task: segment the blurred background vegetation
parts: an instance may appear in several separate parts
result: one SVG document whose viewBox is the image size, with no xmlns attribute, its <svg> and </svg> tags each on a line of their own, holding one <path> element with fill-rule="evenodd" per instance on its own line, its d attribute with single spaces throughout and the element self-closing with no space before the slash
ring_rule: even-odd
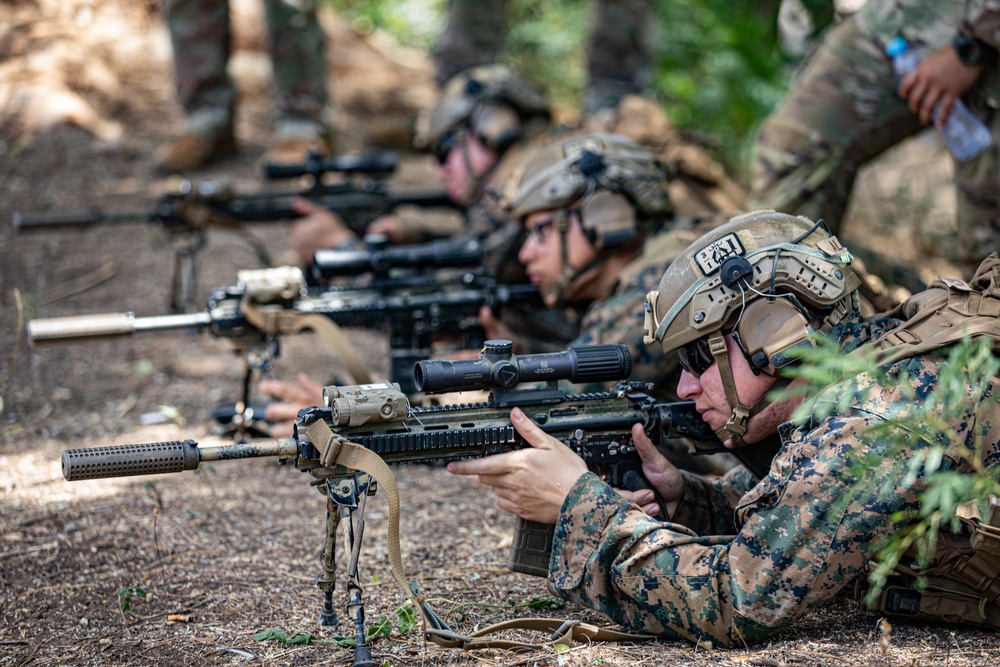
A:
<svg viewBox="0 0 1000 667">
<path fill-rule="evenodd" d="M 753 0 L 741 3 L 724 0 L 652 0 L 651 42 L 653 49 L 648 93 L 658 98 L 675 126 L 704 141 L 737 179 L 744 180 L 756 127 L 785 94 L 789 79 L 806 46 L 801 40 L 833 20 L 834 0 L 784 0 L 783 20 L 800 34 L 795 44 L 779 38 L 778 20 L 783 0 Z M 509 31 L 502 59 L 546 86 L 554 105 L 570 118 L 577 112 L 585 78 L 585 51 L 592 0 L 509 0 Z M 360 32 L 383 28 L 404 45 L 429 51 L 444 24 L 447 0 L 327 0 L 338 14 L 349 18 Z"/>
</svg>

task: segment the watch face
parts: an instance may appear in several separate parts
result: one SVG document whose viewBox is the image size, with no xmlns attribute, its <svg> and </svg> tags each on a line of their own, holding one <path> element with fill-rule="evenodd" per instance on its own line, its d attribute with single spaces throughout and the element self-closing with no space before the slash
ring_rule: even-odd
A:
<svg viewBox="0 0 1000 667">
<path fill-rule="evenodd" d="M 976 65 L 980 64 L 982 53 L 982 47 L 978 39 L 960 34 L 953 39 L 953 47 L 960 61 L 967 65 Z"/>
</svg>

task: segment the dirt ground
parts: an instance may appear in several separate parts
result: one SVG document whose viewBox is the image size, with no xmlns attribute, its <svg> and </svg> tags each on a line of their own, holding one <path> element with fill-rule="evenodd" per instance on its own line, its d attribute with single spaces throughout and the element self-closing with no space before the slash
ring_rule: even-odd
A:
<svg viewBox="0 0 1000 667">
<path fill-rule="evenodd" d="M 152 151 L 181 126 L 181 114 L 172 97 L 168 39 L 155 3 L 23 0 L 4 4 L 11 21 L 0 29 L 0 415 L 0 665 L 350 665 L 353 653 L 335 641 L 350 629 L 318 626 L 320 594 L 315 584 L 324 529 L 324 500 L 301 474 L 268 458 L 215 464 L 196 473 L 69 483 L 61 475 L 60 454 L 70 448 L 194 438 L 204 445 L 223 442 L 208 429 L 209 410 L 239 394 L 243 367 L 225 340 L 179 332 L 32 349 L 23 333 L 29 318 L 104 312 L 166 313 L 173 243 L 152 223 L 15 234 L 8 223 L 14 211 L 61 210 L 97 205 L 108 211 L 145 211 L 172 183 L 153 174 Z M 880 630 L 879 617 L 844 601 L 802 621 L 794 630 L 765 646 L 729 651 L 669 642 L 580 645 L 557 655 L 553 648 L 517 653 L 497 649 L 473 654 L 428 645 L 416 630 L 375 641 L 375 662 L 390 665 L 878 665 L 1000 665 L 1000 638 L 974 631 L 902 625 Z M 482 491 L 434 466 L 396 467 L 404 509 L 402 544 L 404 563 L 455 629 L 466 631 L 512 617 L 551 615 L 608 624 L 595 614 L 569 607 L 532 610 L 549 598 L 541 581 L 505 570 L 512 522 Z M 406 145 L 409 120 L 433 93 L 426 58 L 351 32 L 344 23 L 328 15 L 334 93 L 341 123 L 343 150 Z M 243 0 L 236 2 L 239 53 L 232 66 L 242 90 L 238 128 L 241 154 L 196 174 L 197 180 L 226 180 L 244 191 L 264 187 L 257 162 L 266 147 L 269 113 L 259 7 Z M 392 581 L 385 546 L 387 511 L 383 493 L 371 498 L 360 568 L 368 621 L 394 617 L 404 600 Z M 231 235 L 212 232 L 199 260 L 198 298 L 203 302 L 211 288 L 234 283 L 236 271 L 256 262 L 247 245 Z M 290 379 L 299 371 L 335 376 L 342 370 L 333 354 L 307 335 L 284 339 L 277 374 Z M 916 190 L 946 199 L 940 163 L 918 144 L 893 163 Z M 908 261 L 949 271 L 949 265 L 923 257 L 911 227 L 882 227 L 885 246 L 909 249 Z M 406 153 L 392 185 L 433 185 L 432 161 Z M 377 377 L 386 373 L 387 341 L 377 333 L 357 332 L 356 343 Z M 857 209 L 875 219 L 897 190 L 872 175 L 861 180 L 874 194 Z M 253 639 L 270 628 L 314 633 L 316 644 L 298 645 Z M 255 226 L 254 233 L 273 248 L 284 248 L 285 224 Z M 347 596 L 342 546 L 336 601 L 343 619 Z M 929 200 L 946 237 L 949 203 Z M 924 194 L 911 207 L 928 206 Z"/>
</svg>

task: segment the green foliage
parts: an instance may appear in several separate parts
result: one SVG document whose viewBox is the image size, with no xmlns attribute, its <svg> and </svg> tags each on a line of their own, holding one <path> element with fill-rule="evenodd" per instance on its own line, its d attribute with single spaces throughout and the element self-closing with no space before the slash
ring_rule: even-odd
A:
<svg viewBox="0 0 1000 667">
<path fill-rule="evenodd" d="M 805 399 L 793 419 L 802 420 L 844 413 L 857 396 L 852 378 L 860 373 L 899 388 L 901 402 L 911 403 L 914 408 L 898 419 L 877 421 L 859 435 L 866 453 L 857 462 L 851 472 L 857 481 L 853 489 L 839 500 L 835 512 L 870 499 L 887 500 L 899 492 L 898 484 L 918 492 L 919 506 L 913 511 L 891 515 L 892 522 L 901 527 L 878 545 L 877 564 L 870 574 L 866 603 L 876 601 L 896 565 L 904 558 L 917 569 L 930 564 L 941 530 L 956 531 L 960 528 L 955 509 L 967 501 L 976 501 L 984 517 L 990 495 L 1000 495 L 1000 468 L 983 466 L 985 419 L 976 418 L 977 430 L 970 446 L 965 446 L 965 435 L 956 431 L 956 425 L 967 426 L 963 416 L 970 412 L 982 416 L 986 410 L 994 410 L 1000 397 L 985 395 L 994 378 L 1000 377 L 1000 358 L 994 354 L 991 339 L 964 340 L 939 353 L 945 355 L 934 392 L 918 395 L 911 378 L 886 378 L 886 366 L 878 366 L 871 357 L 845 356 L 835 343 L 820 337 L 815 348 L 799 353 L 804 362 L 791 372 L 811 384 L 805 391 L 781 391 L 775 396 L 805 395 Z M 845 391 L 819 392 L 820 388 L 842 381 Z M 959 461 L 968 469 L 956 471 L 955 462 Z"/>
<path fill-rule="evenodd" d="M 720 155 L 734 174 L 740 176 L 740 165 L 749 164 L 750 153 L 757 126 L 786 93 L 792 62 L 778 47 L 776 24 L 778 1 L 732 2 L 725 0 L 659 0 L 654 3 L 658 20 L 662 27 L 662 36 L 658 41 L 652 87 L 662 101 L 671 121 L 681 129 L 707 136 L 717 143 Z"/>
<path fill-rule="evenodd" d="M 571 0 L 514 0 L 509 2 L 508 17 L 509 27 L 502 60 L 528 75 L 546 87 L 551 101 L 556 108 L 578 109 L 585 82 L 585 50 L 591 3 Z"/>
<path fill-rule="evenodd" d="M 338 14 L 350 20 L 353 28 L 364 35 L 376 29 L 381 29 L 392 35 L 397 42 L 406 46 L 425 50 L 429 50 L 444 27 L 446 7 L 446 0 L 327 0 L 328 5 Z"/>
<path fill-rule="evenodd" d="M 412 603 L 408 601 L 386 616 L 380 616 L 378 620 L 366 629 L 366 641 L 371 642 L 381 638 L 388 638 L 392 636 L 394 628 L 399 636 L 408 635 L 418 624 L 417 615 Z M 305 631 L 300 631 L 290 636 L 278 627 L 272 627 L 254 635 L 255 642 L 274 641 L 291 645 L 303 645 L 323 643 L 335 644 L 345 648 L 352 648 L 357 646 L 357 638 L 352 636 L 334 636 L 328 641 L 317 639 L 312 633 Z"/>
<path fill-rule="evenodd" d="M 132 604 L 133 596 L 137 596 L 143 599 L 147 597 L 146 591 L 140 587 L 136 586 L 132 587 L 124 586 L 118 591 L 117 595 L 119 602 L 119 608 L 123 616 L 132 611 Z"/>
<path fill-rule="evenodd" d="M 279 628 L 273 627 L 265 631 L 254 634 L 254 640 L 260 642 L 269 640 L 291 645 L 306 645 L 316 643 L 313 634 L 305 631 L 300 631 L 291 636 L 286 635 L 286 633 Z"/>
</svg>

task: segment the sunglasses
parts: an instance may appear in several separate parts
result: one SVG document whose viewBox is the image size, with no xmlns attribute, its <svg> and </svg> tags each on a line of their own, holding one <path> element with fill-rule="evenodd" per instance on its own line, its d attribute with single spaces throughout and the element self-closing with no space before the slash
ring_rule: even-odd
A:
<svg viewBox="0 0 1000 667">
<path fill-rule="evenodd" d="M 437 161 L 441 166 L 445 165 L 449 155 L 452 150 L 461 145 L 464 141 L 464 135 L 454 131 L 446 134 L 442 137 L 435 147 L 434 154 Z"/>
<path fill-rule="evenodd" d="M 707 336 L 687 344 L 678 349 L 678 354 L 681 368 L 685 371 L 697 377 L 699 377 L 708 370 L 715 361 L 715 357 L 712 355 Z"/>
</svg>

